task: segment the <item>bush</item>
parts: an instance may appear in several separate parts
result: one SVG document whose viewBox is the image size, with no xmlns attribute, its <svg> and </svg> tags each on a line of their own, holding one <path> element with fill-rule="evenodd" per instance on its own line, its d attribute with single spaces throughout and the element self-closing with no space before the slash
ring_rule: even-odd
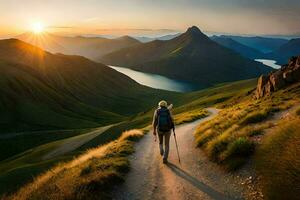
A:
<svg viewBox="0 0 300 200">
<path fill-rule="evenodd" d="M 296 111 L 296 115 L 300 116 L 300 106 Z"/>
<path fill-rule="evenodd" d="M 224 154 L 223 160 L 227 159 L 231 157 L 246 157 L 250 155 L 254 152 L 254 147 L 255 147 L 254 143 L 247 138 L 243 137 L 241 137 L 234 140 L 234 141 L 229 144 L 227 149 L 224 153 L 223 156 Z"/>
<path fill-rule="evenodd" d="M 226 150 L 228 143 L 229 145 L 230 139 L 230 135 L 228 132 L 220 135 L 208 142 L 206 147 L 206 151 L 208 154 L 209 158 L 215 161 L 219 161 L 219 155 L 225 150 Z"/>
<path fill-rule="evenodd" d="M 214 130 L 213 129 L 209 129 L 207 130 L 203 133 L 202 134 L 198 134 L 198 136 L 196 136 L 196 143 L 197 147 L 201 147 L 202 146 L 212 139 L 217 135 L 219 134 Z"/>
<path fill-rule="evenodd" d="M 240 124 L 245 125 L 255 123 L 261 122 L 267 118 L 269 114 L 269 112 L 265 111 L 256 111 L 258 112 L 254 112 L 247 115 L 240 123 Z"/>
</svg>

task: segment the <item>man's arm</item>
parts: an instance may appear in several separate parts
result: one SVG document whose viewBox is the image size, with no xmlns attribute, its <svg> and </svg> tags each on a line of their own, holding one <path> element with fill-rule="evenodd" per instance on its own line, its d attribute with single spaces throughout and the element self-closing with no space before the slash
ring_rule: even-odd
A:
<svg viewBox="0 0 300 200">
<path fill-rule="evenodd" d="M 153 123 L 152 121 L 153 129 L 153 134 L 156 135 L 156 130 L 158 122 L 157 119 L 157 110 L 155 110 L 153 118 Z"/>
</svg>

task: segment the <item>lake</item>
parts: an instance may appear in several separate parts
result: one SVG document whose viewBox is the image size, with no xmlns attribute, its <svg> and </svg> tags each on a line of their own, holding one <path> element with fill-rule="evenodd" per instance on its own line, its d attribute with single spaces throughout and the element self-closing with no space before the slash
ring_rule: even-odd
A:
<svg viewBox="0 0 300 200">
<path fill-rule="evenodd" d="M 187 92 L 192 91 L 194 87 L 190 84 L 182 81 L 175 80 L 159 75 L 148 73 L 141 72 L 126 68 L 114 66 L 109 66 L 112 68 L 126 75 L 134 80 L 139 83 L 139 84 L 158 89 L 161 89 L 170 91 L 183 92 Z"/>
<path fill-rule="evenodd" d="M 263 63 L 263 64 L 271 67 L 275 69 L 279 69 L 282 67 L 279 65 L 277 65 L 275 60 L 263 59 L 255 59 L 255 61 Z"/>
</svg>

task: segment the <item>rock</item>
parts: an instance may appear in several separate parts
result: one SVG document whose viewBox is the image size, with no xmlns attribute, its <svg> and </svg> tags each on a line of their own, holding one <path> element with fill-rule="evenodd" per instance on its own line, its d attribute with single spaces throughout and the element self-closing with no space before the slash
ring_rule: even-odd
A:
<svg viewBox="0 0 300 200">
<path fill-rule="evenodd" d="M 270 80 L 274 89 L 274 91 L 276 91 L 284 87 L 285 85 L 285 81 L 283 77 L 283 72 L 280 70 L 276 71 L 276 72 L 271 74 L 269 77 Z"/>
<path fill-rule="evenodd" d="M 291 70 L 287 71 L 283 73 L 283 78 L 284 78 L 286 82 L 291 83 L 293 83 L 294 77 L 293 79 L 293 74 Z"/>
<path fill-rule="evenodd" d="M 259 98 L 264 96 L 265 90 L 264 92 L 264 87 L 268 81 L 267 77 L 263 75 L 259 77 L 258 82 L 256 93 L 256 97 Z"/>
<path fill-rule="evenodd" d="M 295 68 L 292 72 L 292 75 L 294 82 L 300 81 L 300 64 L 299 66 Z M 300 58 L 299 61 L 300 63 Z"/>
<path fill-rule="evenodd" d="M 269 95 L 273 92 L 281 89 L 289 85 L 290 84 L 300 81 L 300 56 L 296 56 L 298 57 L 291 57 L 288 64 L 284 65 L 279 69 L 276 71 L 266 76 L 262 75 L 263 76 L 259 77 L 257 87 L 255 93 L 255 97 L 258 99 Z"/>
</svg>

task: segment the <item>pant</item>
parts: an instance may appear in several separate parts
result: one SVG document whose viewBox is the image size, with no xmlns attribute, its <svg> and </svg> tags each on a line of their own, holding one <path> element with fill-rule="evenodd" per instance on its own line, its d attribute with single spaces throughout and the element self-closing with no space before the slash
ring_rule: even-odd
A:
<svg viewBox="0 0 300 200">
<path fill-rule="evenodd" d="M 160 154 L 164 157 L 162 158 L 166 160 L 168 159 L 169 151 L 169 143 L 170 139 L 171 131 L 166 132 L 162 132 L 158 131 L 159 144 L 160 152 Z M 164 142 L 164 149 L 163 146 L 163 140 Z"/>
</svg>

